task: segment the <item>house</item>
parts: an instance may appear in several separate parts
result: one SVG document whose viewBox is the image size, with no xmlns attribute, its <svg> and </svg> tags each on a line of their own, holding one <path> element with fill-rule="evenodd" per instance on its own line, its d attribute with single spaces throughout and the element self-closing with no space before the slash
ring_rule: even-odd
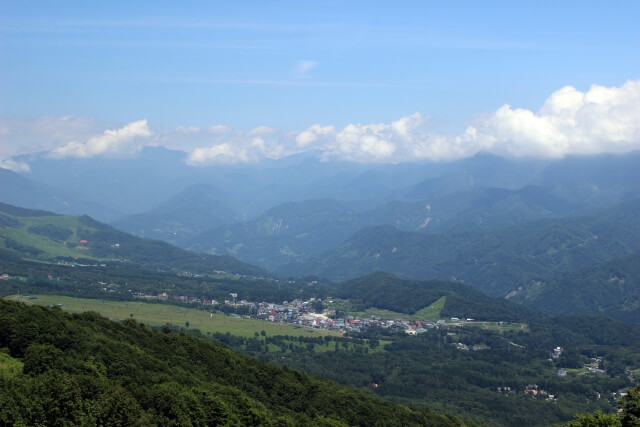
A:
<svg viewBox="0 0 640 427">
<path fill-rule="evenodd" d="M 0 275 L 0 280 L 7 280 L 9 279 L 9 275 L 6 273 L 2 273 L 4 274 Z"/>
<path fill-rule="evenodd" d="M 557 348 L 553 349 L 552 358 L 559 358 L 562 354 L 563 349 L 560 347 L 555 347 Z"/>
<path fill-rule="evenodd" d="M 594 367 L 588 366 L 587 368 L 589 372 L 596 374 L 602 375 L 606 373 L 605 370 L 596 368 Z"/>
<path fill-rule="evenodd" d="M 565 369 L 559 368 L 561 369 L 558 369 L 556 373 L 558 374 L 556 375 L 563 376 L 567 376 L 567 373 Z"/>
</svg>

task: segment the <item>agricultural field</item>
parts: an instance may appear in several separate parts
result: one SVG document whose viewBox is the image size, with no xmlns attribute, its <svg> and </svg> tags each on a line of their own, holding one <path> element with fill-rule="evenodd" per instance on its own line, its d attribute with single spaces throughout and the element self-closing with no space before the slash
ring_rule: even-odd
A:
<svg viewBox="0 0 640 427">
<path fill-rule="evenodd" d="M 47 306 L 59 306 L 64 310 L 71 312 L 95 311 L 106 317 L 118 321 L 131 318 L 151 326 L 162 326 L 168 323 L 180 327 L 186 327 L 188 321 L 188 329 L 199 329 L 203 334 L 212 333 L 229 333 L 233 335 L 245 337 L 252 337 L 264 330 L 266 336 L 286 335 L 311 337 L 338 336 L 342 334 L 318 329 L 301 328 L 291 324 L 281 324 L 265 321 L 218 314 L 191 308 L 185 308 L 168 304 L 152 303 L 140 301 L 118 301 L 78 298 L 50 295 L 41 295 L 28 297 L 13 295 L 5 298 L 32 304 Z"/>
</svg>

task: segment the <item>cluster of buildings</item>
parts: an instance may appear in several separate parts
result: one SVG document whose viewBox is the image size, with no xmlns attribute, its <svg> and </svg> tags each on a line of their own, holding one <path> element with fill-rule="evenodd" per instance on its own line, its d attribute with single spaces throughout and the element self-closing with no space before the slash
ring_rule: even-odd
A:
<svg viewBox="0 0 640 427">
<path fill-rule="evenodd" d="M 536 384 L 529 384 L 523 389 L 523 394 L 536 398 L 543 398 L 550 401 L 555 401 L 556 399 L 555 395 L 550 394 L 546 391 L 542 389 Z M 509 395 L 517 394 L 516 389 L 508 386 L 504 386 L 500 387 L 496 387 L 496 391 L 498 394 Z"/>
<path fill-rule="evenodd" d="M 425 324 L 421 322 L 396 319 L 391 321 L 373 316 L 363 319 L 347 316 L 337 319 L 335 310 L 325 310 L 321 313 L 314 312 L 312 306 L 316 299 L 312 298 L 307 301 L 298 299 L 280 304 L 267 303 L 263 302 L 257 305 L 257 313 L 251 316 L 258 319 L 275 322 L 291 323 L 300 325 L 304 327 L 324 329 L 342 332 L 358 332 L 371 327 L 396 328 L 400 329 L 411 335 L 426 332 L 425 327 L 430 328 L 437 327 L 434 323 Z"/>
<path fill-rule="evenodd" d="M 313 306 L 316 299 L 312 298 L 307 301 L 296 299 L 292 301 L 285 301 L 281 304 L 264 302 L 257 303 L 244 300 L 237 300 L 237 294 L 231 293 L 231 299 L 220 300 L 183 296 L 172 296 L 165 292 L 154 294 L 134 291 L 133 296 L 140 298 L 166 300 L 194 304 L 202 304 L 206 306 L 226 306 L 230 308 L 241 308 L 238 312 L 247 313 L 248 317 L 266 321 L 295 324 L 303 327 L 323 329 L 339 332 L 358 332 L 372 327 L 395 328 L 409 335 L 418 335 L 426 332 L 431 329 L 445 327 L 445 320 L 439 320 L 435 322 L 426 322 L 414 320 L 396 319 L 384 319 L 373 316 L 366 318 L 356 318 L 352 316 L 345 316 L 341 318 L 335 318 L 336 310 L 325 310 L 321 313 L 314 311 Z"/>
</svg>

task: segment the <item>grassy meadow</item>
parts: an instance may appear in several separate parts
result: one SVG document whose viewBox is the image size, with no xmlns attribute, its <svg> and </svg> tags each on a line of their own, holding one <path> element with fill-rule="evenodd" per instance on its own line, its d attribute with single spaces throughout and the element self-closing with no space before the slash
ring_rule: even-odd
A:
<svg viewBox="0 0 640 427">
<path fill-rule="evenodd" d="M 131 318 L 151 326 L 162 326 L 170 323 L 179 327 L 185 327 L 189 321 L 189 329 L 199 329 L 203 334 L 210 333 L 229 333 L 236 336 L 253 337 L 258 332 L 265 331 L 266 336 L 282 335 L 315 337 L 328 335 L 341 336 L 339 333 L 323 330 L 297 327 L 291 324 L 282 324 L 259 320 L 243 318 L 221 314 L 212 313 L 191 308 L 184 308 L 170 304 L 152 303 L 141 301 L 116 301 L 78 298 L 50 295 L 38 295 L 36 300 L 23 296 L 13 296 L 5 298 L 46 306 L 54 306 L 61 304 L 62 309 L 71 312 L 95 311 L 112 320 L 122 320 Z"/>
</svg>

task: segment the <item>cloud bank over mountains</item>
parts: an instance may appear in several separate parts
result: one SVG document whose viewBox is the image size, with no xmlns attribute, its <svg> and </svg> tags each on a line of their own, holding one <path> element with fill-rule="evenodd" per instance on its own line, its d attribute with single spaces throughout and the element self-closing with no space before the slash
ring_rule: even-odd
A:
<svg viewBox="0 0 640 427">
<path fill-rule="evenodd" d="M 141 147 L 140 143 L 136 144 L 135 141 L 143 141 L 153 134 L 148 127 L 147 120 L 140 120 L 128 124 L 120 129 L 112 130 L 105 130 L 102 135 L 91 137 L 87 142 L 71 141 L 64 145 L 53 149 L 50 154 L 52 158 L 63 158 L 68 157 L 89 158 L 104 154 L 115 155 L 120 155 L 135 154 Z"/>
<path fill-rule="evenodd" d="M 133 156 L 144 146 L 163 146 L 188 152 L 187 163 L 196 167 L 219 163 L 253 163 L 267 158 L 275 159 L 302 152 L 314 151 L 321 159 L 360 162 L 395 163 L 428 160 L 447 160 L 470 156 L 480 151 L 506 156 L 556 158 L 574 154 L 622 153 L 640 149 L 640 80 L 627 82 L 619 87 L 594 86 L 584 92 L 567 85 L 551 94 L 537 112 L 505 105 L 493 112 L 477 117 L 460 135 L 443 135 L 432 132 L 429 118 L 416 113 L 388 123 L 364 124 L 350 124 L 341 129 L 331 125 L 315 124 L 302 131 L 279 131 L 263 125 L 250 131 L 233 129 L 225 125 L 216 125 L 209 127 L 183 126 L 170 130 L 152 130 L 146 120 L 135 121 L 119 128 L 104 130 L 96 120 L 75 117 L 43 118 L 34 120 L 0 119 L 0 167 L 21 171 L 29 170 L 26 162 L 16 160 L 14 156 L 45 151 L 51 158 L 108 156 Z"/>
</svg>

